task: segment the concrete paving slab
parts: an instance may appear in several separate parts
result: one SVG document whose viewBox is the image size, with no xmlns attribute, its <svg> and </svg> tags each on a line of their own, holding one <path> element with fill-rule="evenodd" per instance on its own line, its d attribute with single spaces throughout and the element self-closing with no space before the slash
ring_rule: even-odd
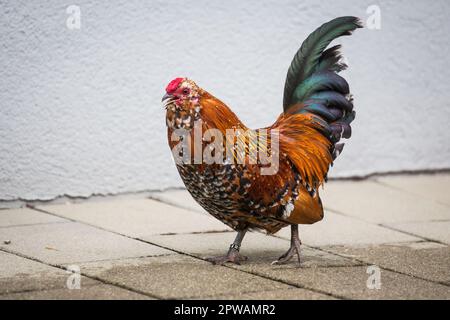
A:
<svg viewBox="0 0 450 320">
<path fill-rule="evenodd" d="M 2 299 L 2 295 L 6 295 L 25 292 L 40 291 L 61 289 L 61 291 L 68 290 L 67 283 L 69 274 L 62 273 L 58 275 L 48 275 L 45 273 L 36 273 L 31 275 L 22 275 L 10 278 L 0 278 L 0 300 Z M 83 276 L 79 279 L 85 288 L 100 283 L 96 281 Z"/>
<path fill-rule="evenodd" d="M 193 198 L 190 194 L 186 189 L 178 189 L 174 190 L 169 190 L 161 192 L 154 192 L 150 194 L 150 198 L 172 205 L 182 208 L 184 208 L 190 211 L 194 211 L 208 215 L 209 215 Z"/>
<path fill-rule="evenodd" d="M 147 235 L 174 233 L 183 233 L 207 231 L 218 231 L 229 230 L 229 228 L 219 221 L 209 216 L 169 205 L 150 199 L 134 199 L 126 199 L 66 204 L 39 206 L 40 209 L 65 217 L 93 225 L 133 237 L 139 237 Z"/>
<path fill-rule="evenodd" d="M 435 202 L 398 189 L 392 188 L 370 180 L 363 181 L 333 181 L 326 184 L 325 189 L 321 191 L 321 195 L 324 207 L 367 221 L 378 223 L 393 223 L 419 221 L 442 220 L 450 219 L 450 207 Z"/>
<path fill-rule="evenodd" d="M 355 258 L 364 262 L 393 270 L 433 281 L 445 283 L 450 282 L 450 247 L 445 245 L 431 242 L 418 242 L 414 243 L 407 243 L 386 245 L 370 246 L 335 246 L 323 248 L 337 254 Z"/>
<path fill-rule="evenodd" d="M 312 225 L 300 225 L 299 230 L 300 238 L 304 244 L 312 246 L 340 245 L 345 244 L 353 245 L 360 244 L 377 244 L 399 242 L 406 242 L 419 241 L 422 239 L 363 221 L 350 217 L 326 211 L 324 215 L 324 219 Z M 290 239 L 290 228 L 283 228 L 277 235 L 286 239 Z"/>
<path fill-rule="evenodd" d="M 50 223 L 67 222 L 67 220 L 47 214 L 43 213 L 27 208 L 21 208 L 17 209 L 4 209 L 0 210 L 0 228 L 4 227 L 39 224 Z M 5 239 L 0 239 L 1 242 Z"/>
<path fill-rule="evenodd" d="M 52 267 L 45 264 L 21 257 L 14 254 L 3 251 L 0 251 L 0 278 L 10 278 L 16 276 L 28 275 L 36 273 L 61 274 L 61 272 L 59 268 Z"/>
<path fill-rule="evenodd" d="M 207 262 L 113 233 L 119 233 L 144 240 L 201 258 L 225 253 L 235 236 L 225 225 L 204 213 L 185 190 L 175 190 L 150 195 L 156 200 L 138 197 L 79 202 L 65 205 L 43 205 L 38 207 L 62 217 L 60 218 L 27 208 L 0 211 L 0 248 L 11 253 L 0 251 L 0 299 L 144 299 L 149 297 L 135 292 L 143 292 L 155 298 L 272 299 L 320 299 L 343 298 L 366 299 L 450 299 L 450 246 L 450 207 L 446 201 L 447 178 L 420 176 L 410 179 L 383 177 L 361 182 L 332 181 L 322 193 L 325 207 L 330 207 L 338 212 L 326 211 L 324 222 L 300 227 L 300 234 L 303 242 L 302 263 L 299 267 L 295 260 L 285 265 L 275 266 L 269 264 L 289 248 L 290 228 L 285 228 L 275 237 L 255 232 L 247 234 L 240 251 L 251 258 L 241 265 L 214 266 Z M 49 264 L 80 266 L 82 274 L 105 280 L 108 284 L 82 276 L 82 290 L 68 290 L 66 284 L 69 274 L 65 270 L 15 255 L 14 253 L 30 256 Z M 368 265 L 384 267 L 381 271 L 381 289 L 367 289 Z M 425 238 L 440 242 L 424 241 Z"/>
<path fill-rule="evenodd" d="M 430 222 L 412 223 L 408 223 L 388 224 L 393 228 L 419 236 L 444 243 L 450 244 L 450 221 L 432 221 Z"/>
<path fill-rule="evenodd" d="M 153 236 L 146 239 L 151 242 L 202 258 L 213 256 L 224 255 L 227 251 L 229 246 L 233 241 L 236 234 L 228 232 L 226 233 L 189 234 L 166 236 Z M 255 232 L 251 232 L 246 234 L 241 247 L 241 253 L 249 257 L 249 260 L 243 263 L 242 268 L 248 270 L 265 266 L 271 267 L 271 263 L 289 249 L 290 242 L 282 239 Z M 333 266 L 356 265 L 350 259 L 346 259 L 338 256 L 304 246 L 302 253 L 302 266 L 306 267 L 311 266 Z"/>
<path fill-rule="evenodd" d="M 243 293 L 239 295 L 228 295 L 212 297 L 211 299 L 230 300 L 336 300 L 331 296 L 304 289 L 298 288 L 293 288 L 291 289 L 286 289 L 266 291 L 257 292 L 253 292 Z"/>
<path fill-rule="evenodd" d="M 83 286 L 79 289 L 57 289 L 23 292 L 0 295 L 0 300 L 98 300 L 102 299 L 113 300 L 148 300 L 152 298 L 146 296 L 138 293 L 117 287 L 105 284 L 98 284 L 87 287 Z"/>
<path fill-rule="evenodd" d="M 67 288 L 66 282 L 70 274 L 64 270 L 50 266 L 6 252 L 0 251 L 0 294 L 4 294 L 18 292 L 56 288 Z M 89 286 L 95 284 L 97 282 L 88 278 L 82 277 L 81 280 L 84 286 Z"/>
<path fill-rule="evenodd" d="M 150 256 L 168 254 L 171 252 L 161 248 L 92 227 L 78 223 L 69 222 L 67 223 L 47 224 L 28 226 L 23 226 L 4 228 L 1 231 L 3 237 L 10 239 L 11 243 L 7 245 L 0 243 L 0 248 L 4 248 L 9 251 L 17 252 L 27 256 L 33 257 L 45 262 L 53 264 L 58 264 L 73 263 L 109 259 L 113 259 L 133 257 Z"/>
<path fill-rule="evenodd" d="M 255 292 L 291 288 L 287 285 L 221 266 L 214 266 L 206 262 L 186 256 L 176 254 L 168 256 L 145 258 L 86 263 L 81 265 L 83 273 L 103 279 L 111 283 L 125 285 L 129 288 L 133 288 L 159 298 L 171 299 L 212 297 L 220 295 L 238 295 L 244 292 Z"/>
<path fill-rule="evenodd" d="M 356 299 L 450 299 L 450 287 L 443 285 L 401 274 L 384 270 L 381 270 L 381 287 L 379 290 L 375 289 L 370 289 L 366 286 L 370 275 L 367 272 L 367 266 L 356 266 L 354 267 L 341 267 L 297 268 L 271 268 L 255 270 L 255 273 L 276 280 L 280 280 L 292 284 L 300 286 L 304 288 L 328 293 L 336 297 Z"/>
<path fill-rule="evenodd" d="M 392 175 L 375 178 L 379 182 L 414 194 L 420 197 L 424 197 L 446 205 L 450 206 L 450 197 L 449 193 L 450 187 L 450 173 L 436 173 L 436 174 L 402 175 Z"/>
</svg>

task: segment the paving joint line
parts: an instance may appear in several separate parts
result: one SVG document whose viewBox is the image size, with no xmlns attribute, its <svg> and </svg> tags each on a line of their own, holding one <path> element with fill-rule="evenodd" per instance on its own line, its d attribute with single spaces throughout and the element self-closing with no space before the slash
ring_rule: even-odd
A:
<svg viewBox="0 0 450 320">
<path fill-rule="evenodd" d="M 304 289 L 318 293 L 324 294 L 338 299 L 347 299 L 347 297 L 341 296 L 343 297 L 336 296 L 331 293 L 314 288 L 309 288 L 298 285 L 281 279 L 273 278 L 269 276 L 262 274 L 240 269 L 229 265 L 218 265 L 226 268 L 241 272 L 262 278 L 273 281 L 285 284 L 294 287 Z M 179 254 L 187 256 L 201 261 L 210 263 L 209 261 L 196 255 L 181 251 L 158 244 L 145 240 L 137 238 L 132 238 L 132 239 L 153 245 L 160 247 L 164 249 L 170 250 Z"/>
<path fill-rule="evenodd" d="M 110 230 L 90 224 L 91 223 L 81 222 L 73 219 L 67 218 L 72 221 L 88 225 L 99 229 L 105 231 L 113 233 L 131 239 L 145 243 L 165 249 L 183 255 L 185 255 L 202 261 L 209 262 L 206 260 L 191 254 L 187 253 L 171 248 L 164 246 L 142 239 L 135 237 L 130 236 L 114 231 Z M 334 296 L 333 294 L 323 291 L 299 286 L 295 284 L 278 279 L 273 279 L 270 277 L 264 275 L 252 273 L 247 271 L 243 270 L 236 269 L 229 266 L 223 265 L 223 266 L 234 270 L 238 270 L 242 272 L 274 281 L 279 282 L 299 288 L 305 289 L 334 297 L 340 299 L 345 299 L 348 297 L 344 297 Z M 49 212 L 40 208 L 30 207 L 31 209 L 45 213 L 60 217 L 59 215 L 52 212 Z"/>
<path fill-rule="evenodd" d="M 131 239 L 152 245 L 183 255 L 184 255 L 203 261 L 208 262 L 208 261 L 197 256 L 164 246 L 142 239 L 135 237 L 130 236 L 114 231 L 110 230 L 90 224 L 85 222 L 81 222 L 73 219 L 68 219 L 74 222 L 85 224 L 99 229 L 105 231 L 113 233 Z M 295 284 L 279 279 L 274 279 L 268 276 L 256 273 L 248 272 L 248 271 L 231 267 L 232 266 L 223 265 L 223 266 L 231 269 L 236 270 L 257 276 L 267 279 L 279 282 L 299 288 L 305 289 L 334 297 L 340 299 L 349 299 L 348 297 L 336 295 L 317 289 L 299 286 Z M 436 284 L 442 284 L 440 285 L 450 286 L 444 282 L 438 282 L 412 275 L 397 271 L 387 267 L 382 267 L 383 269 L 422 280 Z M 314 246 L 308 246 L 311 248 L 315 249 L 342 257 L 348 259 L 349 258 L 339 254 Z M 56 214 L 39 208 L 31 207 L 31 209 L 56 216 L 62 217 Z M 362 263 L 367 264 L 367 262 L 356 258 L 352 258 L 352 260 Z M 343 213 L 333 211 L 336 213 L 342 214 Z"/>
<path fill-rule="evenodd" d="M 0 229 L 14 228 L 17 227 L 24 227 L 35 226 L 44 225 L 61 224 L 68 223 L 68 221 L 55 221 L 53 222 L 44 222 L 28 224 L 21 224 L 5 226 L 0 226 Z"/>
<path fill-rule="evenodd" d="M 0 299 L 1 301 L 1 296 L 5 296 L 11 294 L 18 294 L 27 293 L 38 292 L 54 290 L 60 290 L 65 288 L 63 287 L 49 287 L 51 288 L 34 289 L 14 290 L 1 293 L 0 294 Z M 85 285 L 83 285 L 83 288 L 90 288 L 96 286 L 104 285 L 106 283 L 100 282 L 102 283 L 96 283 Z M 7 252 L 13 254 L 15 253 Z M 84 274 L 83 277 L 85 277 Z"/>
<path fill-rule="evenodd" d="M 218 230 L 200 231 L 187 232 L 173 233 L 166 233 L 158 234 L 158 236 L 166 236 L 183 235 L 191 235 L 206 234 L 225 233 L 232 232 L 236 232 L 233 230 L 227 230 L 223 229 L 225 230 Z"/>
<path fill-rule="evenodd" d="M 381 267 L 381 269 L 392 272 L 407 276 L 435 284 L 438 284 L 443 285 L 447 287 L 450 287 L 450 285 L 442 281 L 437 281 L 429 279 L 424 278 L 416 275 L 408 274 L 408 273 L 396 270 L 381 264 L 380 265 L 370 262 L 365 261 L 357 258 L 351 258 L 354 260 L 358 262 L 363 263 L 367 266 L 368 265 L 377 265 Z M 312 247 L 314 248 L 321 251 L 337 255 L 342 257 L 346 257 L 345 256 L 335 252 L 327 250 L 323 248 L 317 247 Z"/>
<path fill-rule="evenodd" d="M 95 260 L 70 262 L 61 264 L 62 266 L 66 265 L 77 264 L 91 264 L 99 262 L 110 262 L 127 260 L 136 259 L 153 258 L 170 256 L 173 254 L 171 253 L 166 253 L 166 254 L 146 255 L 133 257 L 127 257 L 111 258 Z"/>
<path fill-rule="evenodd" d="M 426 242 L 430 242 L 437 243 L 443 245 L 448 246 L 448 244 L 435 239 L 428 238 L 420 235 L 415 234 L 411 232 L 401 230 L 391 226 L 382 224 L 378 224 L 379 226 L 395 231 L 420 238 L 426 241 Z"/>
<path fill-rule="evenodd" d="M 110 285 L 136 293 L 144 295 L 148 297 L 161 300 L 162 298 L 156 295 L 153 295 L 143 291 L 105 279 L 96 276 L 90 275 L 84 273 L 80 271 L 80 275 L 90 279 L 98 281 L 104 284 Z M 51 263 L 43 261 L 37 258 L 33 257 L 14 251 L 10 250 L 0 247 L 0 251 L 15 255 L 25 259 L 31 260 L 48 266 L 56 268 L 67 272 L 67 268 L 60 264 Z M 30 290 L 33 291 L 44 291 L 45 289 L 41 290 Z M 20 292 L 15 292 L 18 293 Z"/>
<path fill-rule="evenodd" d="M 159 202 L 160 203 L 174 207 L 192 212 L 210 217 L 210 215 L 207 211 L 203 210 L 202 211 L 186 206 L 181 205 L 175 202 L 167 201 L 164 200 L 160 198 L 152 197 L 150 194 L 150 196 L 145 199 L 147 199 Z"/>
<path fill-rule="evenodd" d="M 439 243 L 446 245 L 448 244 L 439 241 L 421 236 L 416 234 L 403 231 L 389 226 L 382 223 L 376 223 L 362 219 L 361 218 L 346 214 L 338 210 L 325 206 L 325 209 L 331 212 L 353 219 L 388 229 L 426 240 L 426 241 Z M 168 202 L 163 200 L 159 198 L 155 198 L 150 195 L 147 198 L 167 205 L 168 205 L 194 212 L 199 213 L 207 214 L 207 212 L 203 212 L 189 208 L 185 206 L 181 206 L 174 202 Z M 158 234 L 164 236 L 176 235 L 181 234 L 185 235 L 190 234 L 203 234 L 212 233 L 233 232 L 233 230 L 227 230 L 219 231 L 214 230 L 210 231 L 201 232 L 176 233 L 172 233 Z M 29 208 L 59 217 L 67 219 L 76 222 L 81 223 L 80 221 L 73 219 L 68 218 L 37 208 L 33 206 L 29 206 Z M 380 182 L 375 178 L 373 181 L 381 184 L 401 191 L 405 191 L 405 190 L 385 184 Z M 273 235 L 276 237 L 286 240 L 285 238 Z M 450 221 L 450 220 L 434 220 L 437 221 Z M 96 226 L 91 224 L 88 225 L 99 228 Z M 103 230 L 112 232 L 111 230 L 103 229 Z M 124 234 L 116 233 L 122 235 Z M 430 200 L 425 198 L 423 199 Z"/>
<path fill-rule="evenodd" d="M 441 244 L 448 246 L 449 245 L 445 243 L 438 240 L 432 239 L 413 233 L 404 231 L 385 224 L 383 223 L 378 223 L 365 220 L 358 217 L 352 216 L 344 213 L 338 210 L 332 209 L 327 207 L 326 210 L 327 210 L 336 214 L 344 216 L 350 218 L 356 219 L 356 220 L 380 227 L 394 231 L 418 238 L 419 238 L 426 241 Z M 412 223 L 429 222 L 427 221 L 412 221 L 408 222 L 405 223 Z M 446 221 L 448 220 L 443 220 Z"/>
<path fill-rule="evenodd" d="M 352 260 L 353 262 L 357 262 L 362 265 L 359 266 L 375 265 L 375 263 L 370 262 L 353 257 L 349 257 L 342 254 L 327 250 L 321 247 L 308 245 L 307 247 L 331 254 L 344 258 Z M 409 274 L 399 271 L 393 269 L 386 266 L 381 266 L 382 268 L 388 271 L 397 273 L 415 278 L 436 284 L 440 284 L 446 286 L 450 286 L 450 284 L 447 283 L 442 281 L 437 281 L 429 279 L 424 278 L 419 276 Z M 430 239 L 423 238 L 423 240 L 421 241 L 415 241 L 411 243 L 413 243 L 432 242 L 440 244 L 448 245 L 444 243 Z M 401 232 L 407 234 L 408 233 L 393 229 L 393 230 Z M 409 234 L 410 235 L 415 235 L 413 234 Z"/>
<path fill-rule="evenodd" d="M 256 293 L 265 293 L 282 290 L 295 290 L 300 288 L 290 287 L 289 288 L 283 289 L 262 290 L 252 290 L 243 292 L 239 292 L 238 294 L 235 295 L 240 295 Z M 219 294 L 203 296 L 199 297 L 202 299 L 213 299 L 219 297 L 223 296 L 221 297 L 233 296 L 233 294 L 232 294 L 226 293 L 228 294 Z M 199 298 L 195 296 L 191 296 L 186 298 L 184 299 L 197 299 Z"/>
<path fill-rule="evenodd" d="M 250 271 L 240 269 L 232 266 L 226 265 L 223 266 L 231 269 L 238 270 L 239 270 L 245 273 L 258 276 L 267 279 L 285 284 L 297 288 L 308 290 L 313 292 L 318 293 L 338 299 L 342 299 L 353 300 L 349 297 L 348 297 L 341 295 L 336 294 L 319 289 L 305 285 L 293 283 L 290 282 L 282 279 L 276 278 L 257 272 L 253 273 Z"/>
<path fill-rule="evenodd" d="M 378 180 L 378 178 L 375 178 L 373 181 L 378 184 L 385 187 L 399 191 L 401 191 L 407 194 L 414 196 L 419 196 L 421 199 L 433 202 L 446 207 L 450 207 L 448 204 L 441 202 L 438 200 L 428 198 L 421 195 L 399 187 L 395 186 L 389 184 Z"/>
</svg>

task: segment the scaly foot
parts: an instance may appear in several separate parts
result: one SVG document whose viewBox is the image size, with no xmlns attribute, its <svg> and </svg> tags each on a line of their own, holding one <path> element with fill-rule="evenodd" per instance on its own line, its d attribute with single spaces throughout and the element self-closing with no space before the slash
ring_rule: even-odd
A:
<svg viewBox="0 0 450 320">
<path fill-rule="evenodd" d="M 287 252 L 278 258 L 278 260 L 272 262 L 272 265 L 278 265 L 287 263 L 295 254 L 296 256 L 297 254 L 299 266 L 301 263 L 300 255 L 301 249 L 301 242 L 298 235 L 298 228 L 296 225 L 292 227 L 291 245 Z"/>
<path fill-rule="evenodd" d="M 244 256 L 239 253 L 239 251 L 232 249 L 230 249 L 228 253 L 226 255 L 214 257 L 209 257 L 205 259 L 210 262 L 211 262 L 216 265 L 222 265 L 228 262 L 235 264 L 240 265 L 242 261 L 244 261 L 248 260 L 248 257 Z"/>
<path fill-rule="evenodd" d="M 296 244 L 291 246 L 287 252 L 278 258 L 278 260 L 272 262 L 272 265 L 279 265 L 287 263 L 295 254 L 296 256 L 297 254 L 299 266 L 301 262 L 300 255 L 300 243 L 298 243 Z"/>
</svg>

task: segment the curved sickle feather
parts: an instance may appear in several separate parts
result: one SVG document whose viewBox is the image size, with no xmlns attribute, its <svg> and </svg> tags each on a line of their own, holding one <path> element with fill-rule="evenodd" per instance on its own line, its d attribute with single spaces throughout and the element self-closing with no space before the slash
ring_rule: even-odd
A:
<svg viewBox="0 0 450 320">
<path fill-rule="evenodd" d="M 362 25 L 359 19 L 355 17 L 340 17 L 324 24 L 309 35 L 295 55 L 288 70 L 286 80 L 284 92 L 283 103 L 284 112 L 285 112 L 292 103 L 292 96 L 296 87 L 312 74 L 318 63 L 323 52 L 330 43 L 338 37 L 351 34 L 354 29 L 362 27 Z"/>
</svg>

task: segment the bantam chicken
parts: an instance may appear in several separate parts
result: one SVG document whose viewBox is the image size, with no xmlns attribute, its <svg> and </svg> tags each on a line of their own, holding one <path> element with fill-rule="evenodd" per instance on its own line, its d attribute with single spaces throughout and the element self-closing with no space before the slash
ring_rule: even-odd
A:
<svg viewBox="0 0 450 320">
<path fill-rule="evenodd" d="M 231 110 L 228 106 L 187 78 L 176 78 L 169 83 L 162 101 L 166 109 L 169 145 L 173 153 L 180 176 L 193 198 L 209 213 L 236 231 L 237 237 L 225 255 L 207 259 L 215 264 L 232 263 L 239 264 L 248 258 L 239 253 L 242 240 L 247 230 L 263 230 L 272 235 L 286 226 L 291 226 L 291 245 L 287 252 L 277 259 L 274 264 L 284 264 L 296 255 L 300 264 L 300 241 L 297 224 L 312 224 L 323 219 L 323 210 L 318 188 L 326 182 L 328 170 L 337 156 L 342 152 L 344 144 L 340 140 L 351 136 L 350 123 L 354 120 L 353 101 L 348 84 L 338 73 L 348 67 L 342 61 L 339 44 L 326 49 L 332 41 L 341 36 L 349 35 L 357 28 L 363 27 L 356 17 L 340 17 L 326 23 L 316 30 L 305 40 L 295 56 L 288 70 L 284 91 L 283 112 L 271 127 L 249 130 Z M 257 159 L 262 154 L 274 156 L 279 161 L 274 165 Z M 224 146 L 228 153 L 222 155 L 212 144 L 215 140 L 216 146 Z M 272 173 L 262 172 L 271 165 L 276 169 Z M 209 154 L 215 161 L 205 161 L 204 156 Z M 217 133 L 222 134 L 225 139 L 221 140 Z M 230 136 L 230 130 L 236 134 Z"/>
</svg>

